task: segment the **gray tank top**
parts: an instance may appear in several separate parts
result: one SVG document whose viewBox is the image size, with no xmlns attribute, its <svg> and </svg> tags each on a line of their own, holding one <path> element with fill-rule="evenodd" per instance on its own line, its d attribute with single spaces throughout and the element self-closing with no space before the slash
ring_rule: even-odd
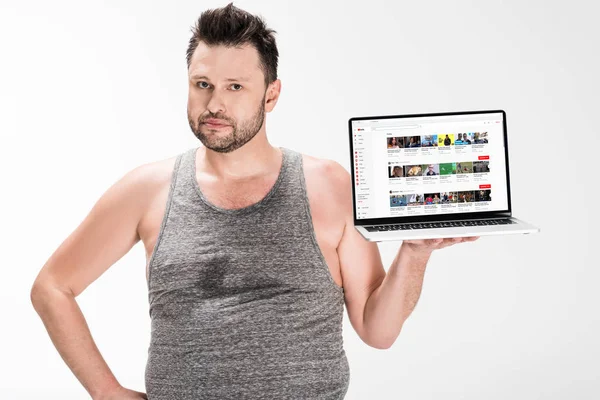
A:
<svg viewBox="0 0 600 400">
<path fill-rule="evenodd" d="M 283 162 L 276 182 L 262 200 L 247 207 L 236 209 L 224 209 L 209 202 L 198 186 L 195 173 L 196 147 L 177 155 L 164 215 L 155 247 L 149 262 L 148 288 L 151 336 L 145 373 L 146 392 L 149 400 L 224 399 L 344 399 L 349 385 L 350 369 L 343 346 L 342 327 L 344 304 L 343 290 L 333 279 L 315 237 L 306 190 L 301 153 L 281 146 Z"/>
</svg>

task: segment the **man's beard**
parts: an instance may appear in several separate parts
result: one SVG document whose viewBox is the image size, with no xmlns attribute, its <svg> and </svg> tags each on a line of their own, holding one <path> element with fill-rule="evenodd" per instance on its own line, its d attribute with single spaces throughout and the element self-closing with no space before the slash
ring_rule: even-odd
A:
<svg viewBox="0 0 600 400">
<path fill-rule="evenodd" d="M 203 118 L 198 120 L 196 124 L 192 121 L 188 109 L 188 119 L 189 125 L 192 131 L 205 147 L 211 150 L 222 153 L 229 153 L 241 147 L 257 135 L 264 123 L 265 109 L 264 103 L 265 97 L 264 95 L 259 110 L 251 117 L 249 121 L 240 126 L 236 125 L 235 121 L 218 114 L 210 114 Z M 231 125 L 232 132 L 224 136 L 218 133 L 207 135 L 201 131 L 201 120 L 205 120 L 211 118 L 222 120 Z M 211 129 L 204 125 L 203 129 Z M 223 129 L 230 129 L 229 126 Z"/>
</svg>

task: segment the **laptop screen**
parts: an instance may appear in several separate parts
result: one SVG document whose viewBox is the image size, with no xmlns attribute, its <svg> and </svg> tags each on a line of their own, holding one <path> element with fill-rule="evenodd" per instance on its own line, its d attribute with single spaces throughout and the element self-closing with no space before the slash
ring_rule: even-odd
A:
<svg viewBox="0 0 600 400">
<path fill-rule="evenodd" d="M 354 188 L 356 220 L 362 219 L 500 211 L 508 210 L 508 203 L 503 112 L 487 113 L 388 118 L 351 120 Z"/>
</svg>

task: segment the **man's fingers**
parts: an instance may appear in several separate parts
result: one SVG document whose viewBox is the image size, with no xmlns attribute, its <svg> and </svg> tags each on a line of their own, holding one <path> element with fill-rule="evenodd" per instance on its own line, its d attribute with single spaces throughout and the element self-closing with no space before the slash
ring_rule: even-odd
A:
<svg viewBox="0 0 600 400">
<path fill-rule="evenodd" d="M 475 240 L 477 238 L 469 237 L 456 237 L 452 238 L 447 238 L 443 240 L 443 242 L 438 245 L 439 249 L 451 246 L 459 243 L 471 241 Z"/>
<path fill-rule="evenodd" d="M 409 243 L 407 244 L 412 244 L 419 245 L 426 244 L 426 240 L 424 239 L 421 239 L 417 240 L 406 240 L 403 242 Z"/>
<path fill-rule="evenodd" d="M 471 242 L 479 239 L 479 236 L 472 236 L 470 237 L 464 237 L 442 238 L 428 239 L 412 240 L 408 240 L 404 241 L 409 244 L 421 246 L 432 247 L 440 249 L 447 247 L 451 245 L 463 242 Z"/>
</svg>

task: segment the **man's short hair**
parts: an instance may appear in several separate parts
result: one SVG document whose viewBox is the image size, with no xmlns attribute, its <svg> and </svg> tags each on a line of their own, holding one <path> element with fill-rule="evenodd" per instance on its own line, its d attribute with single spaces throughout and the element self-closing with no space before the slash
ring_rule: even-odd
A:
<svg viewBox="0 0 600 400">
<path fill-rule="evenodd" d="M 265 82 L 267 86 L 277 79 L 278 56 L 279 56 L 274 35 L 277 31 L 267 28 L 262 16 L 253 15 L 242 9 L 235 7 L 231 1 L 226 7 L 205 10 L 201 14 L 193 28 L 186 55 L 187 66 L 189 70 L 192 56 L 200 41 L 209 46 L 224 45 L 230 47 L 241 47 L 246 44 L 251 44 L 258 51 L 260 66 L 265 76 Z"/>
</svg>

